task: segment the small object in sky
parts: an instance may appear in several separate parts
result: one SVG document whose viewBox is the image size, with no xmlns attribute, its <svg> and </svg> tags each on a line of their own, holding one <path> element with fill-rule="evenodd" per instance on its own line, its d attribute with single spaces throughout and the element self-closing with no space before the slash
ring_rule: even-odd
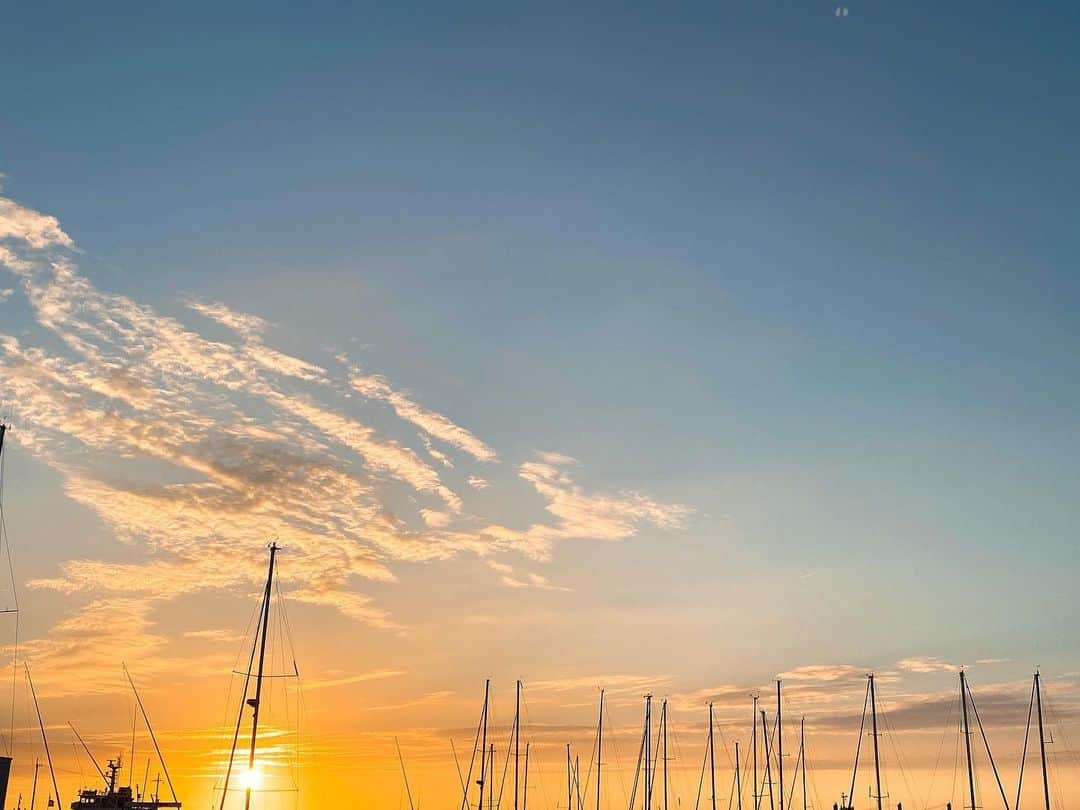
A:
<svg viewBox="0 0 1080 810">
<path fill-rule="evenodd" d="M 838 17 L 847 17 L 849 13 L 849 8 L 845 6 L 837 6 L 835 10 L 835 15 Z"/>
</svg>

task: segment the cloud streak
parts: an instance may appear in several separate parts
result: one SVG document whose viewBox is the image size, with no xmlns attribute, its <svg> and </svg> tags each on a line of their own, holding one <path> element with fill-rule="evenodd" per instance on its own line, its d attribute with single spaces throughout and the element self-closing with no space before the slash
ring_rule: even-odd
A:
<svg viewBox="0 0 1080 810">
<path fill-rule="evenodd" d="M 79 269 L 76 245 L 57 219 L 0 196 L 0 264 L 18 283 L 7 305 L 22 303 L 37 326 L 18 335 L 0 333 L 0 373 L 19 418 L 10 438 L 61 474 L 65 495 L 90 511 L 120 540 L 136 549 L 123 560 L 76 558 L 61 563 L 57 572 L 29 584 L 91 601 L 137 599 L 146 609 L 132 618 L 149 653 L 155 646 L 152 612 L 161 601 L 204 590 L 245 590 L 262 577 L 263 558 L 256 551 L 271 537 L 280 537 L 290 557 L 281 570 L 294 601 L 331 608 L 350 618 L 392 630 L 398 623 L 363 591 L 364 581 L 394 582 L 397 562 L 433 562 L 464 554 L 519 554 L 534 561 L 549 559 L 556 544 L 568 540 L 623 540 L 648 527 L 677 530 L 690 510 L 634 492 L 591 493 L 570 477 L 571 458 L 553 453 L 538 454 L 498 480 L 497 452 L 474 432 L 416 400 L 381 376 L 352 367 L 339 379 L 317 364 L 281 351 L 266 341 L 273 327 L 264 319 L 217 302 L 192 299 L 174 316 L 120 294 L 101 290 Z M 547 518 L 517 529 L 489 520 L 469 503 L 481 489 L 524 487 L 540 496 Z M 538 572 L 521 574 L 494 572 L 505 587 L 565 591 Z M 388 405 L 400 422 L 378 430 L 368 419 L 368 410 Z M 50 644 L 66 636 L 71 628 L 60 624 Z M 59 654 L 42 640 L 38 656 Z M 214 632 L 194 637 L 213 642 Z"/>
</svg>

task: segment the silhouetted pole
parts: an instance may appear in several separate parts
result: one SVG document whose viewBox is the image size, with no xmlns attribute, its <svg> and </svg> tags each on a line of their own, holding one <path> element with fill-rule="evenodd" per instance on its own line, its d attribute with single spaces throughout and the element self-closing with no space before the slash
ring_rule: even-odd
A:
<svg viewBox="0 0 1080 810">
<path fill-rule="evenodd" d="M 752 749 L 753 771 L 753 780 L 752 793 L 754 806 L 754 810 L 759 810 L 760 806 L 760 799 L 758 783 L 758 762 L 757 739 L 757 720 L 758 712 L 757 708 L 758 700 L 758 695 L 753 695 L 753 704 Z"/>
<path fill-rule="evenodd" d="M 518 810 L 519 794 L 519 758 L 520 726 L 520 713 L 521 691 L 522 682 L 519 679 L 516 684 L 514 735 L 515 740 L 514 757 L 515 770 L 514 771 L 514 799 L 513 804 L 514 810 Z"/>
<path fill-rule="evenodd" d="M 782 705 L 781 694 L 781 680 L 777 678 L 776 683 L 777 715 L 777 750 L 779 793 L 779 810 L 784 810 L 784 788 L 783 765 Z"/>
<path fill-rule="evenodd" d="M 736 783 L 737 805 L 737 810 L 742 810 L 741 777 L 740 772 L 741 766 L 739 750 L 739 742 L 735 741 L 735 751 L 736 755 L 735 760 L 735 773 Z"/>
<path fill-rule="evenodd" d="M 597 776 L 596 799 L 596 810 L 600 810 L 601 804 L 601 780 L 603 737 L 603 722 L 604 700 L 605 692 L 602 688 L 600 691 L 600 700 L 597 737 L 598 742 L 597 747 Z"/>
<path fill-rule="evenodd" d="M 876 790 L 877 795 L 876 798 L 878 810 L 882 810 L 882 797 L 880 775 L 878 736 L 876 705 L 875 679 L 873 672 L 869 676 L 869 683 L 871 700 L 872 716 L 872 730 L 874 745 L 874 755 Z"/>
<path fill-rule="evenodd" d="M 713 703 L 709 703 L 709 757 L 710 763 L 711 801 L 711 810 L 716 810 L 715 760 L 714 732 Z"/>
<path fill-rule="evenodd" d="M 248 779 L 245 791 L 245 810 L 250 810 L 252 787 L 252 775 L 254 771 L 259 717 L 260 713 L 262 684 L 264 675 L 264 668 L 270 606 L 272 598 L 272 586 L 275 558 L 278 547 L 275 542 L 269 545 L 270 554 L 269 569 L 265 588 L 261 622 L 261 633 L 260 648 L 256 681 L 255 696 L 249 703 L 253 707 L 252 730 L 249 752 Z"/>
<path fill-rule="evenodd" d="M 1040 750 L 1045 806 L 1046 810 L 1050 810 L 1050 801 L 1047 768 L 1045 742 L 1041 696 L 1041 691 L 1040 674 L 1037 669 L 1034 676 L 1037 706 L 1038 725 L 1040 740 Z"/>
<path fill-rule="evenodd" d="M 480 750 L 481 764 L 480 777 L 478 781 L 478 810 L 482 810 L 484 799 L 484 789 L 487 773 L 487 739 L 488 713 L 490 689 L 490 679 L 486 679 L 485 686 L 484 704 L 482 714 L 482 738 Z"/>
<path fill-rule="evenodd" d="M 960 673 L 960 682 L 962 709 L 963 725 L 965 740 L 969 789 L 971 800 L 971 810 L 975 810 L 976 806 L 975 789 L 970 738 L 967 698 L 967 689 L 965 672 L 961 668 Z"/>
</svg>

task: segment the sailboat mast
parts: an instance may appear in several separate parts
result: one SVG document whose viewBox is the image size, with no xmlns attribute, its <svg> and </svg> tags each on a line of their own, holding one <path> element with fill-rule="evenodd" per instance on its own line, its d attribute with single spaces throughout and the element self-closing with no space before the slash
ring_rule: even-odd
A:
<svg viewBox="0 0 1080 810">
<path fill-rule="evenodd" d="M 488 806 L 493 810 L 495 806 L 494 801 L 494 791 L 493 793 L 495 779 L 494 778 L 494 757 L 495 747 L 493 742 L 489 748 L 489 755 L 488 772 L 493 777 L 488 780 Z"/>
<path fill-rule="evenodd" d="M 249 751 L 248 777 L 245 789 L 245 810 L 250 810 L 252 787 L 252 777 L 255 766 L 258 726 L 260 711 L 262 686 L 263 682 L 269 614 L 272 597 L 272 586 L 276 553 L 278 549 L 276 542 L 269 545 L 270 557 L 262 607 L 260 647 L 255 689 L 255 697 L 248 702 L 253 708 L 252 723 L 252 730 Z"/>
<path fill-rule="evenodd" d="M 1034 676 L 1040 746 L 1040 752 L 1045 805 L 1046 810 L 1050 810 L 1050 804 L 1044 730 L 1041 696 L 1041 689 L 1040 674 L 1037 669 Z"/>
<path fill-rule="evenodd" d="M 524 779 L 522 801 L 522 810 L 526 810 L 527 806 L 528 788 L 529 762 L 530 743 L 527 741 L 525 751 L 524 774 Z"/>
<path fill-rule="evenodd" d="M 882 810 L 882 796 L 880 774 L 878 730 L 877 722 L 875 681 L 874 674 L 870 672 L 869 677 L 869 684 L 871 701 L 872 717 L 872 730 L 873 738 L 877 810 Z"/>
<path fill-rule="evenodd" d="M 38 775 L 41 765 L 40 760 L 35 759 L 30 806 L 30 810 L 34 810 L 35 806 Z"/>
<path fill-rule="evenodd" d="M 802 810 L 807 810 L 806 776 L 807 760 L 807 755 L 805 747 L 805 718 L 803 717 L 800 722 L 800 747 L 802 763 Z"/>
<path fill-rule="evenodd" d="M 971 810 L 975 810 L 976 806 L 974 776 L 972 758 L 968 712 L 967 690 L 965 673 L 963 669 L 960 670 L 960 685 L 962 709 L 963 727 L 965 742 L 969 788 L 969 792 L 971 800 Z"/>
<path fill-rule="evenodd" d="M 741 776 L 741 764 L 739 750 L 739 742 L 735 741 L 735 776 L 736 784 L 737 806 L 737 810 L 742 810 Z"/>
<path fill-rule="evenodd" d="M 566 747 L 567 783 L 567 809 L 571 810 L 573 797 L 572 790 L 572 770 L 571 745 L 568 743 Z"/>
<path fill-rule="evenodd" d="M 477 783 L 479 789 L 478 806 L 478 810 L 483 810 L 484 794 L 484 789 L 487 773 L 487 736 L 488 720 L 490 685 L 490 679 L 485 680 L 485 687 L 484 702 L 482 714 L 482 735 L 480 751 L 481 762 L 480 777 Z"/>
<path fill-rule="evenodd" d="M 652 810 L 651 802 L 652 798 L 652 787 L 650 775 L 651 746 L 651 706 L 652 694 L 647 694 L 646 699 L 645 726 L 645 749 L 644 765 L 645 769 L 644 802 L 644 810 Z"/>
<path fill-rule="evenodd" d="M 514 775 L 514 797 L 513 804 L 514 810 L 518 810 L 519 802 L 519 776 L 520 736 L 520 714 L 521 692 L 522 683 L 520 679 L 516 681 L 515 706 L 514 735 L 514 762 L 515 766 Z"/>
<path fill-rule="evenodd" d="M 768 788 L 770 810 L 774 810 L 774 795 L 772 778 L 771 773 L 771 754 L 769 740 L 767 730 L 767 719 L 766 712 L 763 708 L 761 711 L 762 733 L 765 746 L 765 784 Z"/>
<path fill-rule="evenodd" d="M 711 810 L 716 810 L 715 759 L 714 734 L 714 724 L 713 703 L 709 703 L 709 749 L 710 771 L 711 797 Z"/>
<path fill-rule="evenodd" d="M 665 698 L 660 710 L 660 723 L 664 729 L 664 810 L 667 810 L 667 699 Z"/>
<path fill-rule="evenodd" d="M 758 790 L 758 762 L 757 739 L 757 720 L 758 712 L 757 708 L 758 700 L 758 695 L 754 694 L 753 697 L 752 753 L 753 767 L 753 776 L 752 791 L 754 810 L 759 810 L 760 804 L 760 796 Z"/>
<path fill-rule="evenodd" d="M 596 810 L 600 810 L 601 804 L 601 776 L 602 762 L 603 740 L 603 723 L 604 701 L 605 694 L 604 689 L 600 689 L 600 701 L 597 732 L 597 775 L 596 798 Z"/>
<path fill-rule="evenodd" d="M 777 678 L 776 683 L 777 715 L 777 752 L 778 772 L 779 794 L 779 810 L 784 810 L 784 790 L 783 757 L 782 711 L 781 688 L 781 680 Z"/>
</svg>

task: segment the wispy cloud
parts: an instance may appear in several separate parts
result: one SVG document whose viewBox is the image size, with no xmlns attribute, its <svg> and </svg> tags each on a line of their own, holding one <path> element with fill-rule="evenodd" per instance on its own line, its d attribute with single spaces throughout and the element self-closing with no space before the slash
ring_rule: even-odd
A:
<svg viewBox="0 0 1080 810">
<path fill-rule="evenodd" d="M 897 666 L 901 669 L 909 672 L 923 674 L 937 672 L 957 672 L 961 667 L 960 665 L 948 662 L 938 657 L 931 656 L 929 657 L 913 657 L 905 658 L 897 662 Z"/>
<path fill-rule="evenodd" d="M 209 589 L 244 589 L 262 578 L 261 548 L 267 537 L 281 537 L 289 558 L 281 570 L 293 601 L 333 608 L 349 618 L 394 630 L 398 623 L 363 590 L 363 581 L 393 582 L 395 563 L 443 560 L 461 554 L 520 554 L 535 561 L 549 557 L 556 542 L 574 539 L 616 540 L 631 537 L 643 528 L 678 529 L 690 510 L 634 492 L 591 493 L 567 473 L 574 460 L 557 453 L 540 454 L 497 482 L 468 468 L 471 463 L 498 472 L 496 451 L 477 435 L 378 376 L 351 366 L 344 378 L 269 345 L 270 323 L 220 302 L 192 300 L 174 316 L 123 295 L 99 289 L 77 266 L 78 250 L 57 219 L 0 197 L 0 265 L 13 275 L 37 328 L 17 336 L 0 333 L 0 373 L 20 419 L 10 437 L 61 474 L 66 495 L 93 512 L 118 538 L 138 549 L 124 561 L 77 558 L 29 584 L 100 604 L 138 597 L 144 653 L 157 649 L 152 612 L 161 601 Z M 525 486 L 540 494 L 549 519 L 513 529 L 475 512 L 468 501 L 481 488 Z M 564 591 L 540 572 L 518 573 L 495 572 L 508 587 Z M 401 422 L 387 432 L 368 423 L 365 409 L 388 405 Z M 48 644 L 58 645 L 70 628 L 58 626 Z M 191 638 L 218 639 L 213 632 L 193 629 Z M 42 640 L 37 656 L 60 654 Z"/>
</svg>

